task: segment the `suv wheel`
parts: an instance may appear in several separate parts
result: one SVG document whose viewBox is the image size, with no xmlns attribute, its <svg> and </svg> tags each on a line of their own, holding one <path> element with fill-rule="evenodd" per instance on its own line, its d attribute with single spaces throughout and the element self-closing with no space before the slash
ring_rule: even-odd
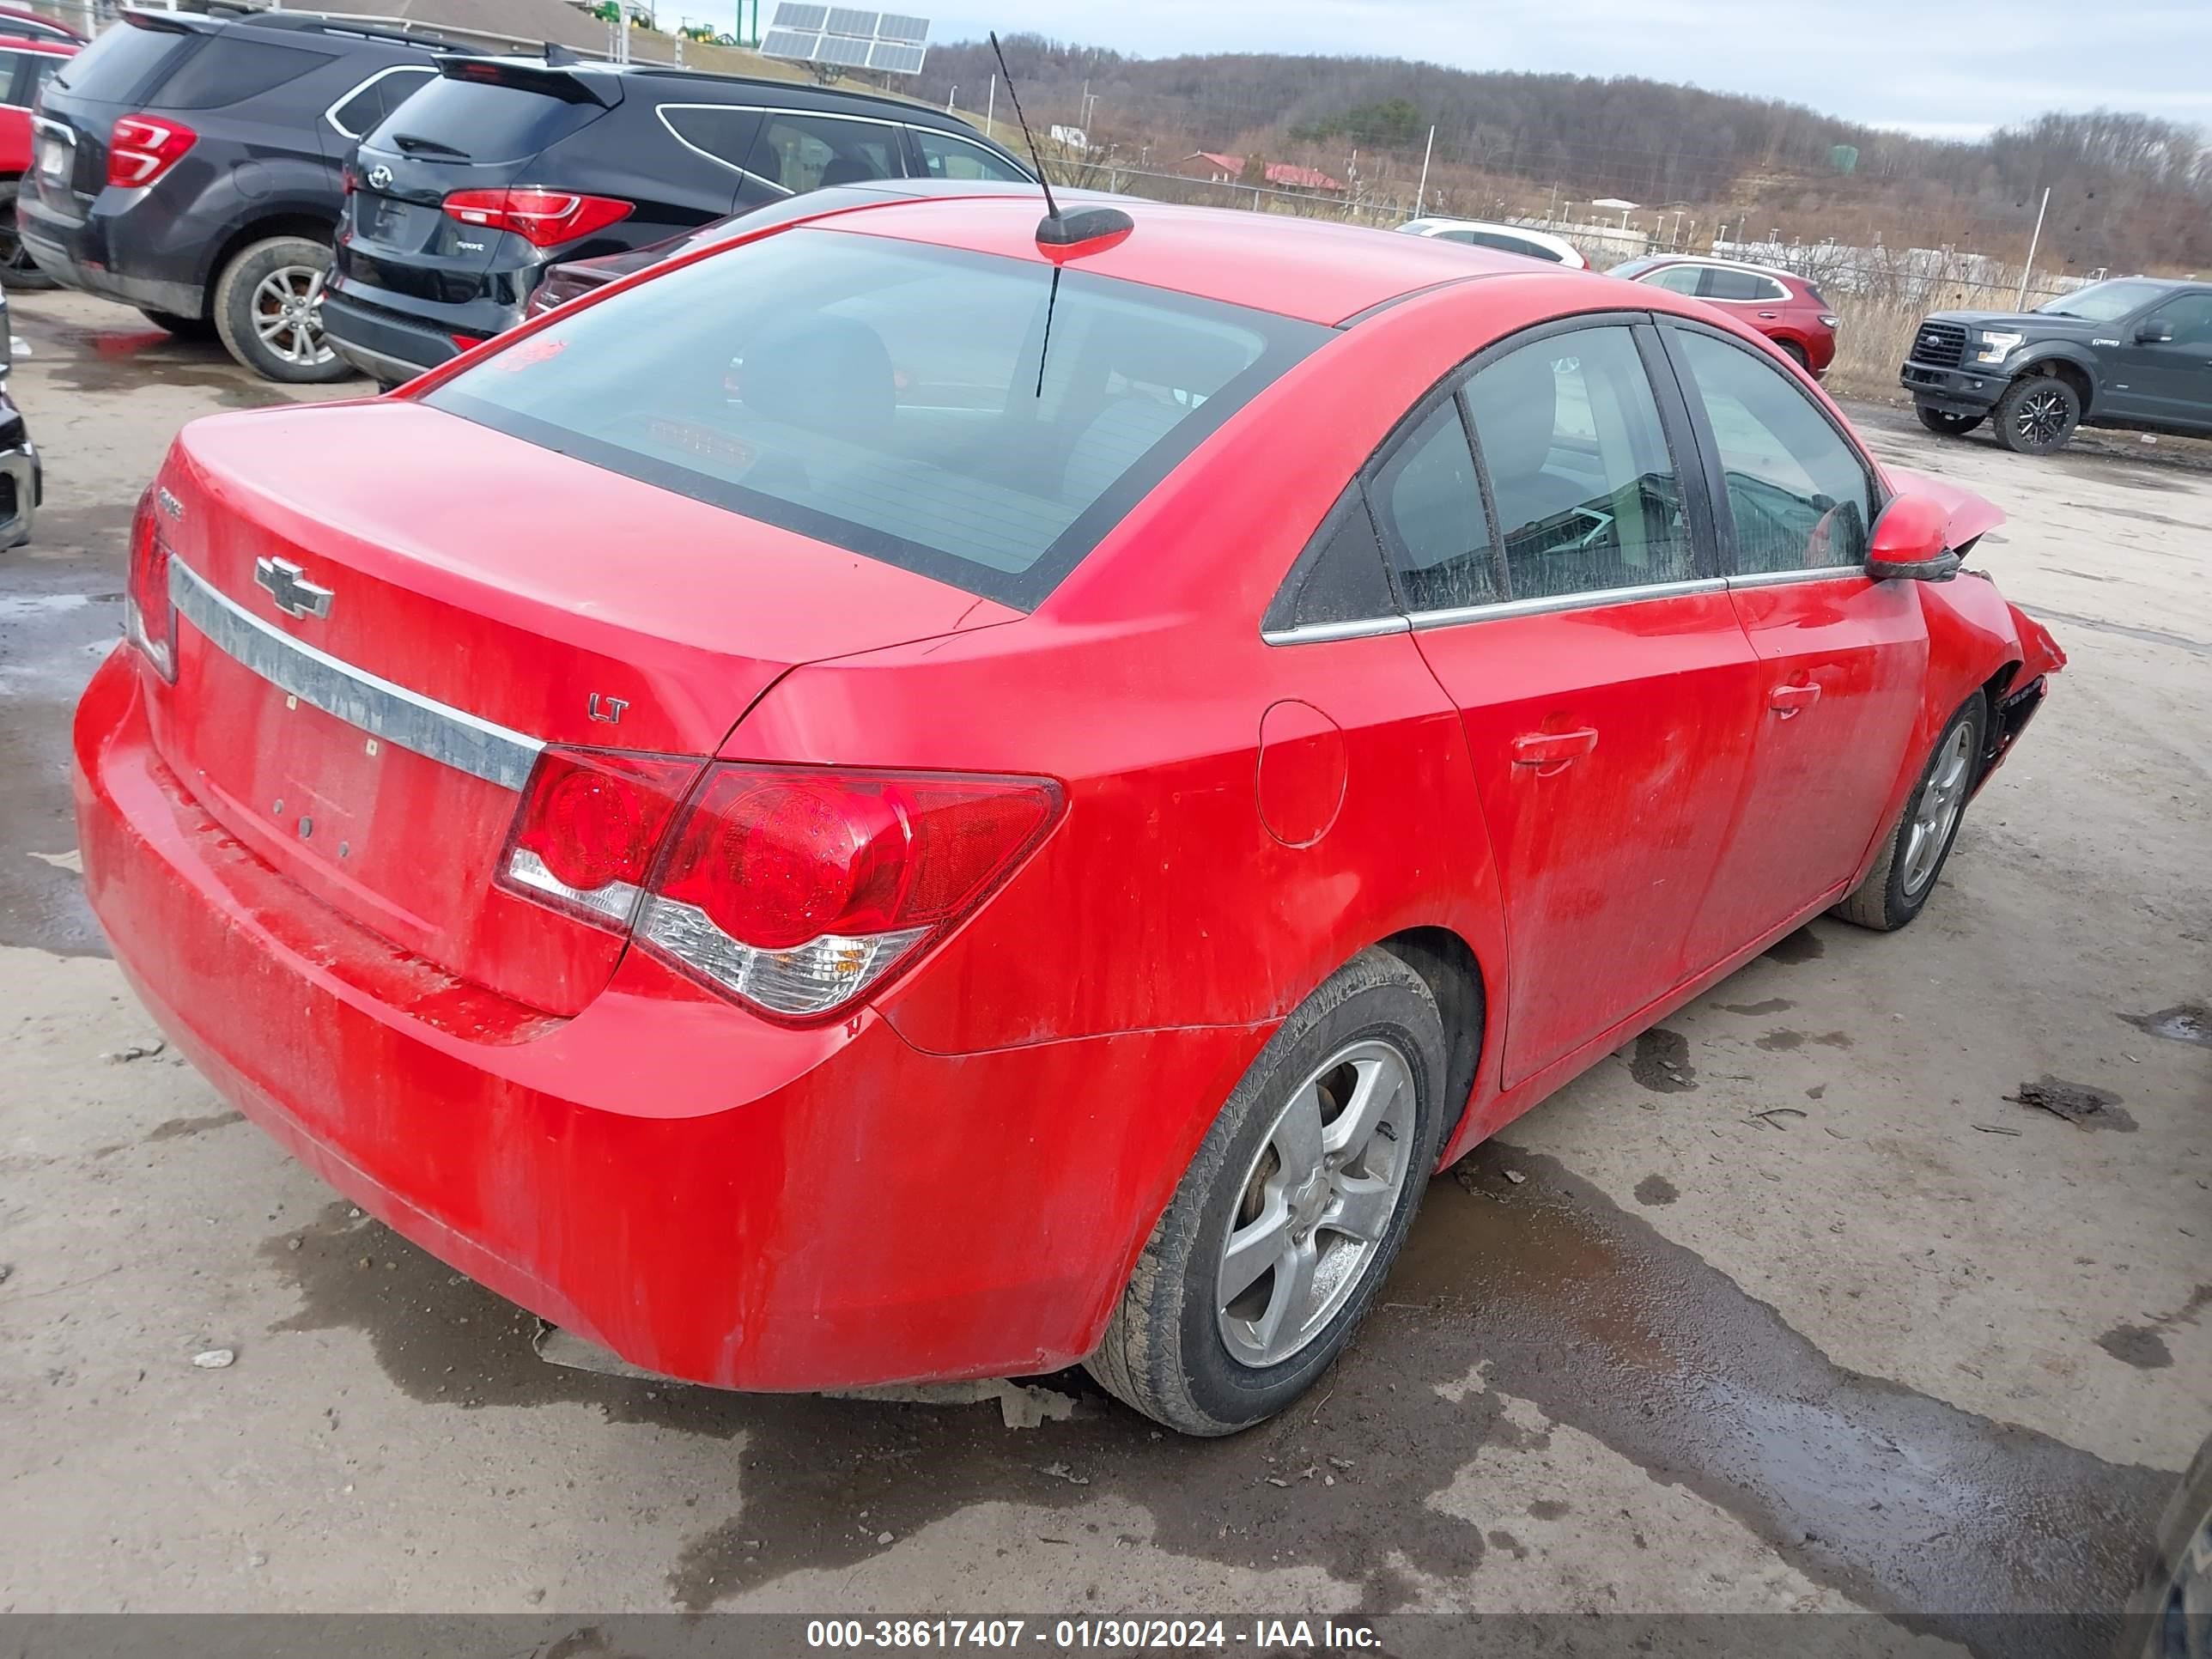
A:
<svg viewBox="0 0 2212 1659">
<path fill-rule="evenodd" d="M 1916 404 L 1916 411 L 1922 424 L 1930 432 L 1947 436 L 1960 435 L 1980 425 L 1985 417 L 1984 414 L 1960 414 L 1948 412 L 1923 403 Z"/>
<path fill-rule="evenodd" d="M 1441 1013 L 1427 983 L 1400 957 L 1371 947 L 1340 969 L 1285 1021 L 1226 1102 L 1150 1237 L 1087 1370 L 1112 1395 L 1164 1425 L 1198 1437 L 1231 1434 L 1279 1412 L 1307 1388 L 1346 1345 L 1407 1237 L 1445 1133 L 1446 1049 Z"/>
<path fill-rule="evenodd" d="M 214 323 L 224 345 L 236 360 L 267 380 L 288 383 L 327 383 L 343 379 L 354 373 L 325 339 L 321 322 L 321 297 L 331 257 L 329 246 L 303 237 L 283 236 L 251 244 L 233 258 L 217 281 L 213 307 Z"/>
<path fill-rule="evenodd" d="M 2043 455 L 2056 451 L 2069 441 L 2082 412 L 2080 397 L 2068 382 L 2054 375 L 2031 375 L 2013 382 L 1997 403 L 1994 410 L 1997 439 L 2008 448 L 2021 454 Z"/>
<path fill-rule="evenodd" d="M 17 290 L 43 290 L 57 287 L 56 280 L 39 267 L 23 246 L 17 227 L 15 204 L 20 188 L 18 182 L 0 183 L 0 287 Z"/>
</svg>

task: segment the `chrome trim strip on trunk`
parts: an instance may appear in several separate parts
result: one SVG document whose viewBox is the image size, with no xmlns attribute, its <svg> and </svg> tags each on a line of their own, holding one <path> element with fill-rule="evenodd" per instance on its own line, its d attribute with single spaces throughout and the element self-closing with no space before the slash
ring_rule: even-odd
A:
<svg viewBox="0 0 2212 1659">
<path fill-rule="evenodd" d="M 173 556 L 168 562 L 171 600 L 213 646 L 273 686 L 376 738 L 510 790 L 521 791 L 545 743 L 442 703 L 334 658 L 248 611 Z"/>
</svg>

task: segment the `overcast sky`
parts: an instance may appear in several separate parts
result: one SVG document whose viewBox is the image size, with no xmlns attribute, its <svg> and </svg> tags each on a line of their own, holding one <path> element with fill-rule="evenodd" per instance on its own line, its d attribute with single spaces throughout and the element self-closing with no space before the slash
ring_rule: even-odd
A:
<svg viewBox="0 0 2212 1659">
<path fill-rule="evenodd" d="M 1972 137 L 2054 107 L 2133 109 L 2212 129 L 2212 0 L 951 0 L 953 9 L 928 12 L 939 42 L 1022 30 L 1147 56 L 1254 50 L 1426 58 L 1467 69 L 1640 76 L 1786 100 L 1856 120 L 1946 137 Z"/>
</svg>

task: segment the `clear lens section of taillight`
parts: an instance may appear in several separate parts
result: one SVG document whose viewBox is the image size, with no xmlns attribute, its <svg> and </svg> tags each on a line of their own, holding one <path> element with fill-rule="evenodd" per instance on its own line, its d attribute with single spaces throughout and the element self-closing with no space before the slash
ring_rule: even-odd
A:
<svg viewBox="0 0 2212 1659">
<path fill-rule="evenodd" d="M 159 485 L 149 485 L 139 499 L 131 532 L 125 604 L 125 633 L 166 680 L 175 680 L 174 609 L 168 591 L 168 550 L 161 534 L 156 504 Z"/>
<path fill-rule="evenodd" d="M 720 763 L 690 759 L 553 748 L 540 756 L 501 864 L 501 885 L 596 926 L 632 933 L 638 943 L 695 979 L 781 1019 L 828 1016 L 853 1001 L 980 903 L 1042 838 L 1060 808 L 1059 787 L 1045 779 Z"/>
<path fill-rule="evenodd" d="M 501 884 L 586 921 L 619 932 L 629 927 L 654 856 L 684 793 L 703 763 L 695 759 L 551 748 L 540 754 L 499 869 Z"/>
<path fill-rule="evenodd" d="M 981 901 L 1042 837 L 1059 810 L 1060 791 L 1049 780 L 722 764 L 709 769 L 657 874 L 635 924 L 638 939 L 696 976 L 781 1018 L 804 1018 L 828 1014 L 853 1001 Z"/>
</svg>

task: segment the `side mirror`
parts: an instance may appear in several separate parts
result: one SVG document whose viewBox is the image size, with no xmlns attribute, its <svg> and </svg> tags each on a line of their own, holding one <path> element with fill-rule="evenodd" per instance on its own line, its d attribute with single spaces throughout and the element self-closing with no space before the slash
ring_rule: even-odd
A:
<svg viewBox="0 0 2212 1659">
<path fill-rule="evenodd" d="M 1948 514 L 1943 507 L 1927 496 L 1901 495 L 1892 501 L 1875 522 L 1865 568 L 1871 580 L 1948 580 L 1955 574 L 1963 564 L 1960 556 L 1948 548 Z"/>
<path fill-rule="evenodd" d="M 2139 343 L 2165 343 L 2172 342 L 2173 331 L 2170 321 L 2154 317 L 2139 325 L 2135 331 L 2135 341 Z"/>
</svg>

